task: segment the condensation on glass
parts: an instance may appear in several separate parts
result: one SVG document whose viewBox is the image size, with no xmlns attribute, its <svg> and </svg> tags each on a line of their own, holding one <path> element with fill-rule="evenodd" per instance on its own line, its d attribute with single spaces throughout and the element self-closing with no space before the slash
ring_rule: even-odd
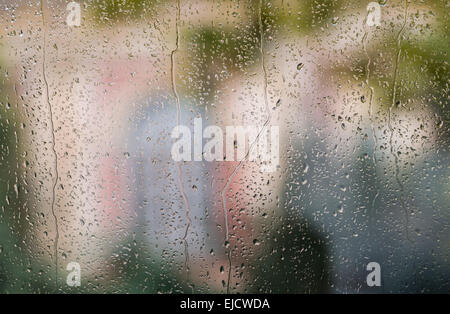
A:
<svg viewBox="0 0 450 314">
<path fill-rule="evenodd" d="M 449 199 L 449 109 L 448 2 L 436 0 L 425 1 L 231 0 L 145 0 L 27 1 L 8 0 L 0 3 L 0 293 L 346 293 L 449 292 L 450 263 Z"/>
</svg>

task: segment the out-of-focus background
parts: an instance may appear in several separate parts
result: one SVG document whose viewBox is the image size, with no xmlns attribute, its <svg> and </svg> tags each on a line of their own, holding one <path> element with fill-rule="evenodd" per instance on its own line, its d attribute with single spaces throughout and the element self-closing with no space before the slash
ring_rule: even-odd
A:
<svg viewBox="0 0 450 314">
<path fill-rule="evenodd" d="M 0 1 L 0 8 L 0 292 L 5 293 L 191 293 L 351 293 L 450 292 L 449 97 L 449 1 L 372 1 L 286 0 L 168 0 L 80 0 L 80 26 L 67 23 L 69 1 Z M 171 157 L 171 131 L 179 122 L 193 129 L 194 118 L 201 118 L 205 126 L 267 125 L 280 127 L 280 165 L 276 172 L 264 173 L 255 162 L 175 162 Z M 366 281 L 370 261 L 381 266 L 381 286 L 369 287 Z M 65 283 L 71 261 L 80 264 L 81 285 L 73 288 Z"/>
</svg>

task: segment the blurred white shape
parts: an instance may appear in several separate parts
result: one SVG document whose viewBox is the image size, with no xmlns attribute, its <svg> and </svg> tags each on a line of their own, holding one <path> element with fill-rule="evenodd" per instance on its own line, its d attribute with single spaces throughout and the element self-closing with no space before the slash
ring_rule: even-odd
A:
<svg viewBox="0 0 450 314">
<path fill-rule="evenodd" d="M 68 26 L 71 27 L 75 26 L 79 27 L 81 24 L 81 7 L 79 3 L 75 2 L 69 2 L 66 8 L 66 11 L 69 11 L 66 20 Z"/>
<path fill-rule="evenodd" d="M 367 5 L 367 9 L 368 13 L 367 15 L 366 24 L 369 26 L 378 26 L 380 25 L 381 15 L 381 9 L 380 5 L 376 2 L 371 2 Z"/>
</svg>

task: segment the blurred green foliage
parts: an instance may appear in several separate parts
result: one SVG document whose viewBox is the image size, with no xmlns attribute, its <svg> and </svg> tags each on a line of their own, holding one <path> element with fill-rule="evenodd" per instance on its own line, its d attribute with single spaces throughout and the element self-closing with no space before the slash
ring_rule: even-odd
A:
<svg viewBox="0 0 450 314">
<path fill-rule="evenodd" d="M 102 25 L 113 25 L 117 23 L 135 20 L 141 17 L 153 8 L 158 2 L 157 0 L 92 0 L 89 4 L 91 11 L 91 17 L 94 23 Z"/>
</svg>

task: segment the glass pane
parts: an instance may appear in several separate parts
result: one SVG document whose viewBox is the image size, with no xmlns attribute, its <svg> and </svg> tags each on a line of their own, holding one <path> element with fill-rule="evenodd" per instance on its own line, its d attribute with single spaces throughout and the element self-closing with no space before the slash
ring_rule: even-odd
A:
<svg viewBox="0 0 450 314">
<path fill-rule="evenodd" d="M 450 291 L 449 173 L 448 2 L 436 0 L 425 1 L 233 0 L 146 0 L 26 1 L 10 0 L 0 3 L 0 279 L 0 293 L 438 293 Z"/>
</svg>

